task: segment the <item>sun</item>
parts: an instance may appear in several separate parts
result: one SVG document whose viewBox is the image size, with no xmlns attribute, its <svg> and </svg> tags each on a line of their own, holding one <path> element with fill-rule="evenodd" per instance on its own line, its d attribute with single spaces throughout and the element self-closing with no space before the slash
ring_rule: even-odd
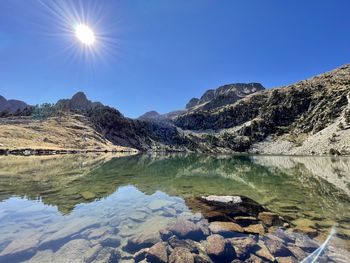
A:
<svg viewBox="0 0 350 263">
<path fill-rule="evenodd" d="M 82 43 L 88 46 L 92 46 L 95 42 L 95 35 L 92 29 L 88 26 L 83 24 L 80 24 L 75 27 L 75 34 L 78 40 Z"/>
</svg>

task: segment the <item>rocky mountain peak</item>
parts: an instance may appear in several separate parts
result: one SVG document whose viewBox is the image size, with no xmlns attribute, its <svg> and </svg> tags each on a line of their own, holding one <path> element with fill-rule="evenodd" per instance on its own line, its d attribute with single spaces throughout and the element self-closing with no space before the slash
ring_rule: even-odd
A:
<svg viewBox="0 0 350 263">
<path fill-rule="evenodd" d="M 68 110 L 74 110 L 83 111 L 91 109 L 96 107 L 97 106 L 102 106 L 103 104 L 99 102 L 93 102 L 88 99 L 85 93 L 80 91 L 75 94 L 70 98 L 72 99 L 62 99 L 57 102 L 56 106 L 58 106 L 63 109 Z"/>
<path fill-rule="evenodd" d="M 229 104 L 231 104 L 244 97 L 248 95 L 266 89 L 259 83 L 235 83 L 233 84 L 229 84 L 221 86 L 216 89 L 212 89 L 208 90 L 199 98 L 193 98 L 187 103 L 186 108 L 189 109 L 200 106 L 202 106 L 206 109 L 211 109 L 223 106 Z"/>
</svg>

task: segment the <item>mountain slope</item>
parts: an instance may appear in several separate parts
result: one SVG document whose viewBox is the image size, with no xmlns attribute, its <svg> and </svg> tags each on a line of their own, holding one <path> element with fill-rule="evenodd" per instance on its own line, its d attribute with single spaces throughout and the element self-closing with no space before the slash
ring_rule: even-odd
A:
<svg viewBox="0 0 350 263">
<path fill-rule="evenodd" d="M 294 147 L 300 147 L 305 140 L 334 123 L 339 122 L 339 118 L 343 119 L 339 128 L 345 129 L 349 128 L 349 119 L 348 100 L 350 89 L 350 64 L 335 70 L 295 84 L 271 90 L 266 90 L 249 96 L 232 104 L 211 110 L 196 109 L 190 112 L 181 115 L 174 121 L 175 125 L 183 129 L 199 131 L 212 130 L 219 147 L 227 146 L 229 148 L 240 151 L 248 151 L 253 144 L 264 140 L 271 136 L 273 141 L 284 138 L 292 143 Z M 350 152 L 350 148 L 346 146 L 343 151 Z M 322 140 L 321 144 L 327 143 Z M 328 147 L 328 151 L 332 149 Z"/>
<path fill-rule="evenodd" d="M 29 106 L 25 102 L 18 100 L 6 100 L 4 97 L 0 95 L 0 112 L 6 111 L 11 112 L 9 113 L 15 112 L 18 110 L 22 110 Z"/>
</svg>

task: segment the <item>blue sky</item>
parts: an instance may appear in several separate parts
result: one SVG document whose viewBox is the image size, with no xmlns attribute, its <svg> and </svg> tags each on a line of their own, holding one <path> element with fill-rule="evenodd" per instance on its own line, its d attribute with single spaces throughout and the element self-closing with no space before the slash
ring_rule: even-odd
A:
<svg viewBox="0 0 350 263">
<path fill-rule="evenodd" d="M 350 62 L 350 1 L 346 0 L 288 0 L 281 1 L 271 0 L 178 0 L 174 1 L 154 0 L 119 1 L 115 0 L 86 1 L 59 1 L 52 14 L 47 6 L 52 6 L 53 1 L 21 0 L 0 0 L 0 94 L 8 98 L 21 99 L 31 104 L 56 101 L 61 98 L 71 97 L 77 91 L 85 91 L 90 99 L 115 107 L 127 116 L 136 117 L 148 110 L 156 110 L 162 113 L 182 108 L 190 98 L 200 96 L 205 90 L 229 83 L 240 82 L 260 82 L 266 87 L 282 86 L 321 73 Z M 95 29 L 98 45 L 93 48 L 93 54 L 85 51 L 74 35 L 66 32 L 76 23 L 72 17 L 79 17 Z"/>
</svg>

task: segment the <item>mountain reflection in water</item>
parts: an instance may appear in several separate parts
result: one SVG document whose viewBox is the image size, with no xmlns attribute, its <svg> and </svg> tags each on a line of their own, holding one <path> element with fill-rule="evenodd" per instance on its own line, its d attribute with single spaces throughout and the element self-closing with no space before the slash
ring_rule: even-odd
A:
<svg viewBox="0 0 350 263">
<path fill-rule="evenodd" d="M 80 237 L 75 250 L 77 254 L 82 253 L 79 249 L 90 251 L 91 243 L 96 242 L 100 237 L 116 234 L 107 226 L 125 220 L 124 225 L 118 232 L 122 247 L 129 236 L 161 228 L 182 213 L 191 213 L 185 201 L 193 196 L 208 195 L 245 195 L 284 217 L 294 225 L 318 230 L 320 243 L 327 237 L 333 225 L 337 232 L 332 239 L 333 244 L 349 251 L 350 223 L 350 158 L 315 157 L 259 156 L 214 156 L 190 154 L 186 155 L 176 154 L 174 155 L 141 155 L 120 157 L 116 158 L 112 155 L 34 156 L 30 157 L 4 156 L 0 158 L 0 258 L 20 261 L 32 258 L 33 262 L 57 261 L 64 251 L 64 245 L 76 235 Z M 172 216 L 164 216 L 164 211 L 148 213 L 144 208 L 152 202 L 164 203 L 177 208 Z"/>
</svg>

